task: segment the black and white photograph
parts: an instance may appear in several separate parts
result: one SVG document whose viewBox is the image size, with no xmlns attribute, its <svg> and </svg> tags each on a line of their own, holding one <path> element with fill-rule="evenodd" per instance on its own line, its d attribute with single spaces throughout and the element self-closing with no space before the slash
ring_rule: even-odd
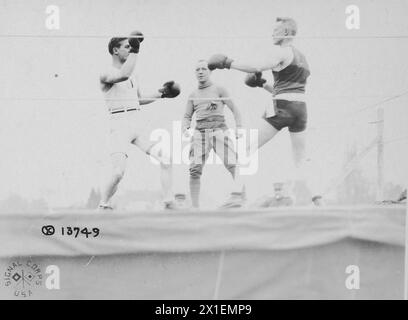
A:
<svg viewBox="0 0 408 320">
<path fill-rule="evenodd" d="M 268 300 L 408 300 L 407 208 L 408 162 L 408 4 L 406 0 L 75 0 L 0 0 L 0 300 L 131 300 L 154 301 L 148 319 L 242 317 L 261 319 L 252 303 Z"/>
</svg>

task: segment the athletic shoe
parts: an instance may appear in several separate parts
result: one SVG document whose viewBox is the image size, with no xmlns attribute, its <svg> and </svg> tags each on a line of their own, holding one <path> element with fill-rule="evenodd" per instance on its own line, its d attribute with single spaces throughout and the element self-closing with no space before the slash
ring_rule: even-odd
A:
<svg viewBox="0 0 408 320">
<path fill-rule="evenodd" d="M 246 201 L 245 193 L 243 192 L 232 192 L 229 198 L 219 209 L 225 209 L 242 208 Z"/>
<path fill-rule="evenodd" d="M 317 195 L 313 197 L 312 198 L 312 202 L 314 205 L 315 206 L 322 206 L 324 205 L 322 196 L 318 195 Z"/>
<path fill-rule="evenodd" d="M 113 210 L 113 207 L 110 206 L 105 204 L 100 204 L 98 207 L 98 211 Z"/>
<path fill-rule="evenodd" d="M 166 210 L 177 210 L 178 208 L 178 207 L 177 203 L 173 200 L 167 200 L 169 201 L 164 201 L 163 204 L 163 209 Z"/>
</svg>

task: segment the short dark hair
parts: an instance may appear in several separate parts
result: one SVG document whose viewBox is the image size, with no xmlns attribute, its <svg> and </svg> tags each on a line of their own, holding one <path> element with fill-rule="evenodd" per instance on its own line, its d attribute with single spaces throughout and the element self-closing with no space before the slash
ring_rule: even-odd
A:
<svg viewBox="0 0 408 320">
<path fill-rule="evenodd" d="M 196 66 L 201 63 L 204 63 L 209 70 L 211 71 L 208 67 L 208 60 L 204 59 L 199 59 L 196 64 Z"/>
<path fill-rule="evenodd" d="M 202 63 L 206 63 L 208 66 L 208 61 L 204 59 L 199 59 L 197 62 L 197 64 Z"/>
<path fill-rule="evenodd" d="M 113 55 L 113 48 L 119 48 L 121 46 L 121 42 L 128 39 L 129 38 L 121 37 L 115 37 L 110 39 L 108 46 L 108 50 L 111 55 Z"/>
<path fill-rule="evenodd" d="M 277 17 L 276 20 L 276 22 L 282 22 L 285 26 L 288 31 L 289 31 L 289 35 L 294 36 L 297 34 L 297 25 L 296 21 L 292 18 L 286 17 Z"/>
</svg>

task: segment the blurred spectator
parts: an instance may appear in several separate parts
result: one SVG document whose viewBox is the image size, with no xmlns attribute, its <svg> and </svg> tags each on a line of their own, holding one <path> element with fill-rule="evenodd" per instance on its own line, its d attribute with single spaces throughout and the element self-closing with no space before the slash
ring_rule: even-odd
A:
<svg viewBox="0 0 408 320">
<path fill-rule="evenodd" d="M 252 206 L 253 207 L 262 208 L 275 207 L 292 206 L 293 204 L 293 199 L 285 194 L 286 192 L 285 188 L 285 184 L 281 182 L 276 182 L 278 183 L 274 183 L 274 195 L 265 196 L 256 201 Z"/>
<path fill-rule="evenodd" d="M 187 209 L 191 206 L 188 200 L 187 199 L 186 194 L 182 193 L 177 193 L 174 195 L 175 199 L 175 205 L 176 209 Z"/>
<path fill-rule="evenodd" d="M 406 202 L 407 196 L 407 189 L 405 189 L 401 194 L 399 198 L 398 197 L 398 202 L 403 202 L 405 200 Z"/>
</svg>

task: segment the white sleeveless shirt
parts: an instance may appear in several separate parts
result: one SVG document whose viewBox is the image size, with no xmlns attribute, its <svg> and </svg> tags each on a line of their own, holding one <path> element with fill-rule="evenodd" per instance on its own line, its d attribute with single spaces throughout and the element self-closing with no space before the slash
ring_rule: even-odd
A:
<svg viewBox="0 0 408 320">
<path fill-rule="evenodd" d="M 104 92 L 105 103 L 107 107 L 109 112 L 120 110 L 133 108 L 140 109 L 139 99 L 138 94 L 138 85 L 135 77 L 132 75 L 128 80 L 120 82 L 113 84 L 109 90 Z"/>
</svg>

